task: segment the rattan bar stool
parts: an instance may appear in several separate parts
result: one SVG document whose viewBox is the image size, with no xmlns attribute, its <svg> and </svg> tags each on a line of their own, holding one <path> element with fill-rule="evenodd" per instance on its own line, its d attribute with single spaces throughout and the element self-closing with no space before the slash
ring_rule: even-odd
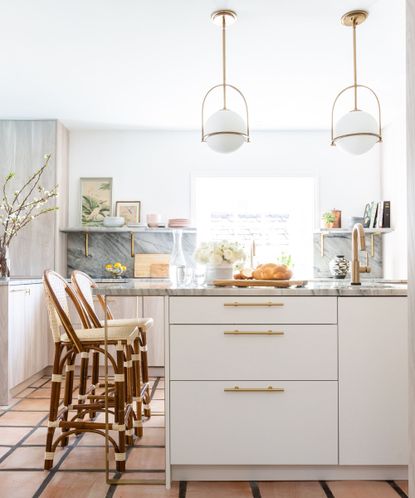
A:
<svg viewBox="0 0 415 498">
<path fill-rule="evenodd" d="M 78 404 L 72 404 L 72 398 L 75 358 L 81 356 L 81 383 L 88 375 L 82 363 L 92 352 L 105 355 L 105 332 L 103 328 L 90 328 L 91 324 L 77 296 L 62 276 L 50 270 L 45 270 L 43 279 L 51 329 L 55 347 L 52 378 L 51 395 L 44 468 L 51 469 L 56 448 L 59 443 L 65 445 L 70 435 L 86 432 L 93 432 L 106 437 L 106 423 L 83 420 L 89 413 L 105 412 L 105 397 L 108 396 L 109 412 L 114 415 L 114 422 L 108 424 L 108 429 L 118 433 L 118 442 L 108 434 L 108 440 L 114 448 L 115 453 L 116 469 L 121 472 L 125 471 L 126 448 L 126 437 L 132 440 L 133 430 L 142 429 L 141 414 L 135 414 L 131 400 L 139 395 L 140 381 L 140 369 L 133 365 L 134 343 L 138 343 L 138 328 L 119 326 L 108 328 L 108 344 L 115 346 L 116 353 L 115 357 L 108 353 L 108 360 L 114 371 L 114 383 L 92 385 L 86 391 L 85 398 L 78 400 Z M 68 298 L 72 301 L 84 327 L 83 329 L 75 330 L 72 325 L 69 313 Z M 60 399 L 61 383 L 65 380 L 63 405 L 60 409 Z M 89 394 L 98 388 L 104 388 L 103 394 Z M 55 437 L 56 428 L 61 428 L 62 434 Z M 75 410 L 75 415 L 70 417 L 70 410 Z M 65 379 L 62 372 L 66 368 Z"/>
<path fill-rule="evenodd" d="M 141 362 L 141 372 L 143 385 L 141 390 L 143 400 L 140 399 L 137 405 L 137 411 L 141 409 L 140 405 L 143 401 L 144 416 L 151 418 L 151 392 L 149 383 L 147 332 L 153 325 L 153 318 L 130 318 L 114 319 L 113 315 L 103 296 L 97 295 L 98 301 L 107 319 L 107 327 L 120 326 L 125 326 L 138 327 L 139 331 L 139 350 L 134 352 L 140 356 L 136 358 Z M 98 286 L 91 277 L 85 273 L 78 270 L 72 272 L 71 279 L 72 285 L 84 307 L 90 320 L 94 327 L 104 326 L 104 320 L 100 320 L 97 315 L 94 304 L 92 289 Z"/>
</svg>

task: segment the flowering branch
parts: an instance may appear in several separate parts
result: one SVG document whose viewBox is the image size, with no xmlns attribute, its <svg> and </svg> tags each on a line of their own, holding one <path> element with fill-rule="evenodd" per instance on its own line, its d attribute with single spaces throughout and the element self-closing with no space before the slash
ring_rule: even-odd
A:
<svg viewBox="0 0 415 498">
<path fill-rule="evenodd" d="M 37 170 L 25 183 L 19 190 L 14 191 L 12 201 L 8 192 L 9 185 L 15 174 L 10 172 L 6 177 L 2 187 L 2 200 L 0 203 L 0 246 L 8 246 L 18 232 L 32 221 L 41 215 L 58 209 L 57 206 L 41 208 L 44 205 L 51 199 L 58 196 L 58 185 L 56 185 L 50 190 L 45 190 L 40 184 L 40 180 L 49 162 L 51 155 L 49 154 L 44 156 L 44 162 L 41 168 Z M 38 197 L 32 197 L 36 189 L 38 193 Z"/>
</svg>

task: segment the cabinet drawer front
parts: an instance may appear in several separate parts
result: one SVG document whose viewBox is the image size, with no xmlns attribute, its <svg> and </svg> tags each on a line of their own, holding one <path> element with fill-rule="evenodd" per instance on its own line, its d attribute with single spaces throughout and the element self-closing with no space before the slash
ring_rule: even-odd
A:
<svg viewBox="0 0 415 498">
<path fill-rule="evenodd" d="M 319 323 L 337 323 L 337 297 L 284 297 L 278 296 L 248 297 L 231 296 L 229 297 L 170 297 L 170 323 L 217 324 L 243 323 L 247 324 L 252 323 L 266 324 L 275 323 L 290 323 L 297 324 L 308 323 L 312 324 Z"/>
<path fill-rule="evenodd" d="M 203 382 L 172 381 L 170 402 L 171 432 L 171 463 L 179 465 L 317 465 L 334 465 L 338 463 L 337 450 L 337 382 L 328 381 L 290 382 L 261 381 Z M 240 386 L 239 390 L 229 390 L 236 385 Z M 270 384 L 277 390 L 267 389 Z"/>
<path fill-rule="evenodd" d="M 172 380 L 216 380 L 237 379 L 254 380 L 269 379 L 292 380 L 337 380 L 337 325 L 241 325 L 234 327 L 223 325 L 170 325 L 170 371 Z"/>
</svg>

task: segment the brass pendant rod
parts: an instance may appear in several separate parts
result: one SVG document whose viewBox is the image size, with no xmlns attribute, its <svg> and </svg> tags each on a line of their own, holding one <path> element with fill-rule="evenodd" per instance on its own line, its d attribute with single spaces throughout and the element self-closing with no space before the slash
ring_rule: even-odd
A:
<svg viewBox="0 0 415 498">
<path fill-rule="evenodd" d="M 356 39 L 356 18 L 354 18 L 353 21 L 353 56 L 354 78 L 354 110 L 356 111 L 358 110 L 357 103 L 357 88 L 358 90 L 357 81 L 357 60 Z"/>
<path fill-rule="evenodd" d="M 222 59 L 223 81 L 223 108 L 225 111 L 227 107 L 226 94 L 226 19 L 224 14 L 222 17 Z"/>
</svg>

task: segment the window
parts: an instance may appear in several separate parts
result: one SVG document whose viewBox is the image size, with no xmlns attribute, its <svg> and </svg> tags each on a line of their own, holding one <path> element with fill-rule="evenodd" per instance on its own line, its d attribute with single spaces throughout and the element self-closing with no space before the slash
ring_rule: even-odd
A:
<svg viewBox="0 0 415 498">
<path fill-rule="evenodd" d="M 213 177 L 201 176 L 194 179 L 193 206 L 199 241 L 222 240 L 220 239 L 237 240 L 244 244 L 249 254 L 254 240 L 256 255 L 254 259 L 254 265 L 267 262 L 274 262 L 282 256 L 291 256 L 295 275 L 299 278 L 311 278 L 313 273 L 313 241 L 315 186 L 314 177 Z"/>
</svg>

